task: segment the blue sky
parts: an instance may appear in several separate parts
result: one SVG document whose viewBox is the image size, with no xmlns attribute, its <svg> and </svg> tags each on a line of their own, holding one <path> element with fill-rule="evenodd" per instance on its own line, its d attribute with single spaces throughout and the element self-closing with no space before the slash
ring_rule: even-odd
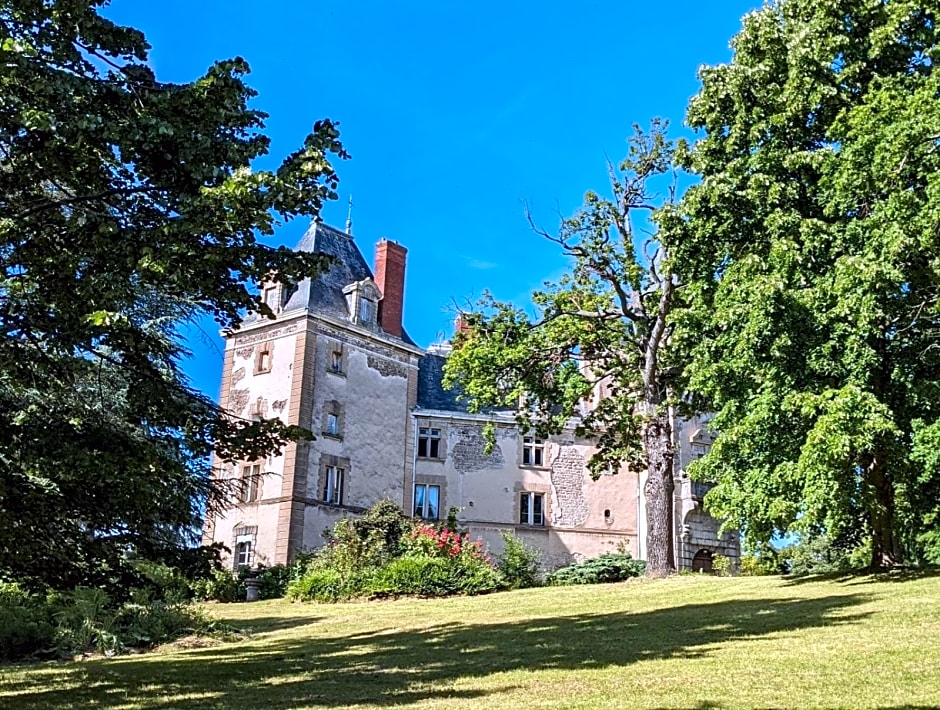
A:
<svg viewBox="0 0 940 710">
<path fill-rule="evenodd" d="M 566 264 L 554 246 L 531 233 L 521 207 L 526 200 L 539 224 L 550 230 L 579 206 L 586 189 L 605 190 L 606 160 L 622 158 L 633 123 L 645 125 L 656 115 L 670 119 L 674 135 L 690 135 L 682 124 L 686 102 L 698 90 L 697 68 L 730 60 L 729 40 L 739 30 L 741 16 L 761 3 L 751 0 L 637 2 L 629 0 L 592 2 L 398 2 L 270 0 L 265 4 L 230 0 L 115 0 L 105 14 L 117 21 L 143 30 L 152 46 L 151 61 L 160 80 L 180 82 L 198 78 L 214 60 L 242 55 L 253 67 L 248 82 L 260 93 L 253 106 L 270 114 L 266 132 L 272 139 L 271 155 L 258 167 L 273 167 L 300 143 L 317 118 L 337 119 L 351 160 L 339 164 L 340 200 L 326 207 L 325 221 L 341 228 L 345 225 L 348 195 L 353 194 L 354 237 L 371 264 L 375 242 L 384 236 L 408 247 L 404 326 L 423 347 L 451 334 L 454 306 L 490 290 L 499 298 L 524 303 L 531 290 L 562 273 Z M 215 397 L 219 386 L 222 345 L 211 322 L 189 334 L 194 356 L 185 367 L 193 385 Z M 299 220 L 282 227 L 272 243 L 294 245 L 308 225 Z"/>
</svg>

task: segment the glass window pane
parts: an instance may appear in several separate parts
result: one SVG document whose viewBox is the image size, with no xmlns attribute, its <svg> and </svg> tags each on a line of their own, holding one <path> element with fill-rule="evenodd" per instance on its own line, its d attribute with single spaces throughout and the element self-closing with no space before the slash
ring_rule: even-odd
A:
<svg viewBox="0 0 940 710">
<path fill-rule="evenodd" d="M 529 523 L 529 493 L 522 493 L 520 499 L 520 522 L 524 524 Z"/>
<path fill-rule="evenodd" d="M 415 495 L 414 516 L 424 517 L 426 485 L 417 485 L 415 488 Z"/>
<path fill-rule="evenodd" d="M 440 486 L 428 486 L 428 511 L 427 518 L 435 520 L 439 519 L 439 510 Z"/>
<path fill-rule="evenodd" d="M 543 525 L 543 516 L 542 505 L 543 499 L 542 495 L 533 495 L 533 518 L 532 523 L 536 525 Z"/>
</svg>

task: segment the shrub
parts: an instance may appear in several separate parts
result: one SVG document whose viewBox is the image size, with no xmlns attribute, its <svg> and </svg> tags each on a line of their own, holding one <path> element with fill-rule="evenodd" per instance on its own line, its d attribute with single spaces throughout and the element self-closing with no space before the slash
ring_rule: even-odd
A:
<svg viewBox="0 0 940 710">
<path fill-rule="evenodd" d="M 457 568 L 447 560 L 438 557 L 420 556 L 405 556 L 394 560 L 379 570 L 374 579 L 370 588 L 371 595 L 380 597 L 404 595 L 412 595 L 433 597 L 454 594 L 459 590 Z"/>
<path fill-rule="evenodd" d="M 386 499 L 377 503 L 367 510 L 363 516 L 352 521 L 352 528 L 360 540 L 369 542 L 368 547 L 372 556 L 371 561 L 375 566 L 379 566 L 403 554 L 402 542 L 413 529 L 413 521 L 404 515 L 399 506 L 390 500 Z"/>
<path fill-rule="evenodd" d="M 455 558 L 423 556 L 405 556 L 392 561 L 378 571 L 370 586 L 370 594 L 375 597 L 410 595 L 426 597 L 437 597 L 464 594 L 474 595 L 495 591 L 505 584 L 495 568 L 484 560 L 470 561 L 459 561 Z"/>
<path fill-rule="evenodd" d="M 781 549 L 778 554 L 782 565 L 788 574 L 799 576 L 814 574 L 824 574 L 848 571 L 865 567 L 870 559 L 870 540 L 832 540 L 826 535 L 801 537 L 795 543 Z"/>
<path fill-rule="evenodd" d="M 198 608 L 181 598 L 151 599 L 146 592 L 141 591 L 132 596 L 132 601 L 121 606 L 116 614 L 115 627 L 122 643 L 130 647 L 141 647 L 188 635 L 206 631 L 210 622 Z"/>
<path fill-rule="evenodd" d="M 48 608 L 40 598 L 28 592 L 15 583 L 0 582 L 0 661 L 8 661 L 35 655 L 53 647 L 54 629 Z"/>
<path fill-rule="evenodd" d="M 191 582 L 190 587 L 195 598 L 206 601 L 232 602 L 238 600 L 239 580 L 231 573 L 221 568 L 213 571 L 209 577 Z M 245 599 L 243 593 L 240 599 Z"/>
<path fill-rule="evenodd" d="M 146 647 L 191 634 L 217 634 L 222 629 L 218 624 L 213 627 L 199 610 L 182 596 L 152 599 L 149 590 L 129 590 L 131 601 L 115 604 L 106 592 L 97 588 L 77 588 L 71 592 L 43 597 L 25 592 L 15 584 L 0 583 L 0 660 L 13 660 L 41 656 L 69 657 L 80 653 L 96 652 L 108 655 L 120 654 L 125 648 Z"/>
<path fill-rule="evenodd" d="M 779 562 L 776 553 L 772 551 L 763 551 L 759 554 L 755 553 L 749 553 L 742 556 L 739 565 L 740 574 L 743 576 L 766 576 L 780 574 Z"/>
<path fill-rule="evenodd" d="M 312 568 L 301 576 L 290 581 L 287 587 L 286 594 L 288 599 L 299 601 L 337 602 L 355 597 L 365 592 L 371 580 L 371 574 L 351 574 L 328 568 Z"/>
<path fill-rule="evenodd" d="M 733 564 L 731 558 L 727 556 L 719 554 L 715 554 L 712 559 L 712 571 L 716 576 L 723 577 L 728 577 L 732 576 L 733 570 Z"/>
<path fill-rule="evenodd" d="M 616 582 L 642 575 L 645 568 L 645 562 L 633 559 L 628 553 L 607 553 L 596 558 L 590 559 L 561 568 L 549 575 L 546 580 L 548 584 L 562 586 L 568 585 Z"/>
<path fill-rule="evenodd" d="M 285 596 L 288 584 L 294 575 L 294 571 L 293 566 L 275 565 L 275 566 L 264 568 L 256 571 L 253 576 L 257 577 L 260 581 L 259 594 L 259 598 L 263 600 L 281 598 Z"/>
<path fill-rule="evenodd" d="M 538 586 L 539 582 L 539 552 L 529 547 L 512 532 L 503 532 L 504 549 L 501 554 L 497 556 L 497 567 L 509 589 L 514 589 Z"/>
</svg>

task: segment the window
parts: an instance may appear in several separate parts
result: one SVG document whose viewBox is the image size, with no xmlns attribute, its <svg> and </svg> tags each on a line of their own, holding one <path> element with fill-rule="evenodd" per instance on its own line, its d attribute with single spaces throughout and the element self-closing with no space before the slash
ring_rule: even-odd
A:
<svg viewBox="0 0 940 710">
<path fill-rule="evenodd" d="M 253 502 L 258 500 L 260 496 L 261 482 L 261 464 L 249 464 L 242 467 L 240 494 L 240 501 L 248 503 Z"/>
<path fill-rule="evenodd" d="M 543 440 L 535 437 L 527 436 L 523 438 L 523 457 L 522 464 L 528 466 L 544 466 L 544 453 L 545 445 Z"/>
<path fill-rule="evenodd" d="M 256 356 L 255 365 L 255 374 L 258 374 L 270 372 L 272 368 L 273 358 L 273 346 L 271 343 L 267 343 L 262 345 Z"/>
<path fill-rule="evenodd" d="M 343 355 L 341 350 L 333 350 L 330 355 L 329 370 L 334 373 L 343 373 Z"/>
<path fill-rule="evenodd" d="M 543 493 L 523 492 L 520 497 L 520 523 L 526 525 L 531 525 L 540 526 L 544 525 L 544 509 L 543 505 L 544 497 Z"/>
<path fill-rule="evenodd" d="M 330 435 L 335 436 L 339 436 L 339 417 L 335 414 L 331 413 L 327 415 L 325 432 Z"/>
<path fill-rule="evenodd" d="M 324 502 L 335 505 L 342 505 L 344 490 L 344 469 L 334 466 L 326 466 L 325 487 L 323 497 Z"/>
<path fill-rule="evenodd" d="M 418 457 L 437 459 L 441 458 L 441 430 L 436 428 L 419 428 L 418 445 Z"/>
<path fill-rule="evenodd" d="M 252 543 L 248 541 L 236 543 L 236 549 L 235 564 L 236 568 L 251 566 Z"/>
<path fill-rule="evenodd" d="M 343 432 L 343 408 L 341 404 L 334 400 L 324 403 L 323 410 L 322 431 L 325 436 L 336 438 L 342 438 Z"/>
<path fill-rule="evenodd" d="M 377 311 L 376 306 L 376 302 L 370 299 L 364 297 L 360 297 L 359 306 L 359 321 L 364 324 L 374 324 L 376 320 L 376 315 Z"/>
<path fill-rule="evenodd" d="M 416 484 L 415 489 L 414 516 L 429 520 L 438 520 L 440 508 L 440 486 L 427 484 Z"/>
<path fill-rule="evenodd" d="M 377 325 L 378 303 L 382 296 L 381 292 L 375 283 L 370 277 L 360 281 L 352 283 L 343 288 L 343 292 L 346 298 L 348 311 L 351 320 L 355 323 L 372 328 Z"/>
<path fill-rule="evenodd" d="M 278 289 L 277 285 L 264 288 L 263 293 L 263 301 L 273 312 L 277 312 L 279 304 Z"/>
</svg>

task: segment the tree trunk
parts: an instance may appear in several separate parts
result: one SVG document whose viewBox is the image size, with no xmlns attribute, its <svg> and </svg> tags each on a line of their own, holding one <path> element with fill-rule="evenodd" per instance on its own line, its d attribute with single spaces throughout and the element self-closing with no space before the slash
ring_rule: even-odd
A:
<svg viewBox="0 0 940 710">
<path fill-rule="evenodd" d="M 872 547 L 871 568 L 875 570 L 892 568 L 901 562 L 900 544 L 895 531 L 895 511 L 894 490 L 886 469 L 886 460 L 884 456 L 876 454 L 872 458 L 867 468 L 867 482 L 871 486 L 872 494 L 869 513 L 872 533 Z"/>
<path fill-rule="evenodd" d="M 671 422 L 667 413 L 653 412 L 643 431 L 643 441 L 648 467 L 648 473 L 645 487 L 647 527 L 647 560 L 646 575 L 653 577 L 663 577 L 675 572 L 674 546 L 673 497 L 674 492 L 673 463 L 674 456 L 671 431 Z"/>
</svg>

